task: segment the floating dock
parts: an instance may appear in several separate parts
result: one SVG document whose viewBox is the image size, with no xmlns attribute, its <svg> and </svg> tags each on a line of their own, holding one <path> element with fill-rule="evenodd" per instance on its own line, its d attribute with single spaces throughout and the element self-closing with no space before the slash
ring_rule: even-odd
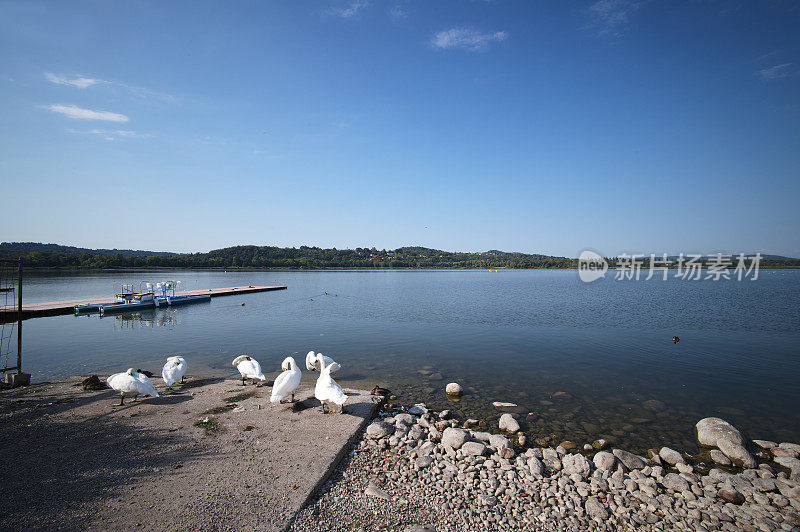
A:
<svg viewBox="0 0 800 532">
<path fill-rule="evenodd" d="M 22 319 L 68 314 L 73 314 L 75 305 L 90 304 L 110 304 L 114 301 L 113 297 L 100 298 L 23 304 L 22 313 Z M 184 291 L 177 294 L 182 295 L 209 295 L 213 298 L 223 296 L 282 290 L 286 289 L 286 286 L 240 286 L 238 287 L 216 288 Z M 8 308 L 0 308 L 0 321 L 17 320 L 17 307 L 13 306 Z"/>
</svg>

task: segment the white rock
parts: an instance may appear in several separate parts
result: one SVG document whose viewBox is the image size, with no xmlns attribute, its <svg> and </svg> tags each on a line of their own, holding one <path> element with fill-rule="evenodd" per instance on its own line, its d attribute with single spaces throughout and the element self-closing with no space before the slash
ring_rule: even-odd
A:
<svg viewBox="0 0 800 532">
<path fill-rule="evenodd" d="M 449 427 L 444 430 L 441 439 L 443 445 L 449 446 L 457 450 L 469 439 L 469 434 L 467 430 Z"/>
<path fill-rule="evenodd" d="M 490 442 L 492 436 L 490 433 L 481 431 L 477 431 L 472 433 L 472 436 L 476 439 L 480 440 L 484 442 Z"/>
<path fill-rule="evenodd" d="M 635 470 L 643 469 L 647 464 L 646 460 L 642 457 L 621 449 L 613 449 L 612 452 L 615 457 L 628 469 Z"/>
<path fill-rule="evenodd" d="M 520 429 L 519 423 L 515 420 L 511 414 L 506 413 L 506 414 L 501 415 L 499 422 L 499 429 L 511 433 L 517 433 Z"/>
<path fill-rule="evenodd" d="M 489 435 L 489 444 L 498 450 L 509 448 L 513 448 L 508 438 L 504 436 L 500 435 Z"/>
<path fill-rule="evenodd" d="M 562 459 L 562 467 L 564 472 L 569 475 L 576 474 L 583 478 L 587 478 L 592 469 L 590 463 L 583 455 L 577 454 L 567 454 Z"/>
<path fill-rule="evenodd" d="M 712 449 L 710 452 L 711 458 L 715 463 L 726 466 L 731 466 L 731 461 L 722 452 L 717 449 Z"/>
<path fill-rule="evenodd" d="M 514 403 L 508 402 L 497 402 L 497 401 L 492 403 L 493 406 L 497 408 L 513 408 L 518 407 L 518 405 Z"/>
<path fill-rule="evenodd" d="M 462 387 L 457 383 L 453 382 L 446 385 L 446 393 L 449 395 L 459 396 L 463 394 Z"/>
<path fill-rule="evenodd" d="M 745 448 L 746 443 L 744 438 L 738 430 L 729 423 L 719 418 L 713 417 L 701 419 L 696 425 L 698 436 L 698 442 L 702 445 L 719 448 L 722 452 L 736 464 L 748 468 L 752 468 L 756 467 L 756 461 Z"/>
<path fill-rule="evenodd" d="M 679 452 L 672 449 L 668 447 L 662 447 L 659 453 L 660 458 L 671 465 L 675 465 L 678 463 L 684 463 L 685 461 L 683 457 Z"/>
<path fill-rule="evenodd" d="M 673 473 L 669 473 L 664 476 L 661 482 L 664 487 L 670 489 L 674 490 L 676 492 L 682 492 L 688 490 L 690 486 L 686 479 L 677 474 Z"/>
<path fill-rule="evenodd" d="M 791 457 L 775 457 L 773 461 L 791 470 L 792 475 L 800 474 L 800 459 L 795 458 Z"/>
<path fill-rule="evenodd" d="M 602 504 L 597 498 L 593 496 L 588 498 L 585 504 L 586 513 L 590 516 L 599 520 L 604 520 L 608 518 L 608 512 Z"/>
<path fill-rule="evenodd" d="M 544 471 L 544 465 L 536 456 L 530 456 L 527 461 L 527 465 L 533 475 L 538 478 L 542 476 Z"/>
<path fill-rule="evenodd" d="M 367 426 L 366 433 L 367 437 L 373 439 L 377 439 L 389 436 L 393 434 L 395 430 L 394 426 L 388 423 L 381 421 L 376 421 Z"/>
<path fill-rule="evenodd" d="M 602 451 L 595 454 L 593 461 L 597 469 L 602 470 L 609 471 L 613 471 L 616 466 L 616 457 L 611 453 L 604 451 Z"/>
<path fill-rule="evenodd" d="M 480 456 L 484 454 L 486 450 L 486 446 L 482 443 L 476 442 L 467 442 L 462 445 L 461 449 L 464 454 L 470 456 Z"/>
</svg>

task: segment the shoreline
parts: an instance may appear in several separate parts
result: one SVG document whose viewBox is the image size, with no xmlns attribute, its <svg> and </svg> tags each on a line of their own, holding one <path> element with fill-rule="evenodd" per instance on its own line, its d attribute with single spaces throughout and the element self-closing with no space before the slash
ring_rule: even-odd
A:
<svg viewBox="0 0 800 532">
<path fill-rule="evenodd" d="M 424 404 L 377 403 L 363 391 L 351 406 L 364 405 L 361 415 L 319 415 L 308 382 L 302 383 L 298 406 L 269 406 L 267 386 L 240 386 L 237 379 L 191 377 L 176 392 L 119 406 L 112 390 L 83 391 L 78 377 L 0 392 L 0 448 L 15 458 L 7 471 L 6 496 L 0 500 L 5 513 L 32 528 L 124 528 L 134 523 L 163 531 L 172 527 L 238 529 L 249 526 L 274 530 L 478 530 L 800 530 L 800 444 L 745 440 L 735 428 L 714 417 L 699 422 L 698 438 L 716 438 L 708 448 L 713 462 L 665 447 L 643 457 L 598 440 L 591 445 L 541 447 L 518 434 L 511 415 L 503 420 L 507 430 L 478 428 L 474 420 L 454 418 L 452 411 L 432 411 Z"/>
<path fill-rule="evenodd" d="M 311 503 L 303 507 L 290 528 L 297 531 L 386 528 L 412 530 L 699 530 L 800 530 L 800 444 L 746 441 L 761 462 L 757 467 L 693 463 L 682 453 L 666 448 L 647 458 L 602 445 L 580 452 L 559 447 L 519 447 L 506 435 L 472 431 L 468 423 L 444 418 L 422 405 L 384 409 L 367 428 L 361 441 Z M 731 460 L 714 447 L 714 457 L 721 462 Z M 720 447 L 735 455 L 728 442 L 719 441 Z M 772 460 L 795 466 L 790 468 Z"/>
</svg>

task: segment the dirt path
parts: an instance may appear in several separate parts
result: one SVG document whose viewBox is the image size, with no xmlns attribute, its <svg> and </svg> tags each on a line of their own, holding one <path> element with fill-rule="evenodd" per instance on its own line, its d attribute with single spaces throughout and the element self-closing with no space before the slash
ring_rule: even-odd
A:
<svg viewBox="0 0 800 532">
<path fill-rule="evenodd" d="M 376 409 L 368 393 L 348 390 L 347 414 L 322 414 L 313 394 L 313 380 L 307 376 L 296 397 L 301 401 L 294 407 L 269 405 L 269 387 L 237 384 L 234 380 L 191 378 L 174 393 L 120 405 L 112 390 L 83 392 L 78 377 L 0 393 L 0 457 L 3 461 L 0 507 L 3 523 L 17 529 L 180 529 L 231 530 L 235 529 L 282 530 L 347 449 L 349 441 Z"/>
</svg>

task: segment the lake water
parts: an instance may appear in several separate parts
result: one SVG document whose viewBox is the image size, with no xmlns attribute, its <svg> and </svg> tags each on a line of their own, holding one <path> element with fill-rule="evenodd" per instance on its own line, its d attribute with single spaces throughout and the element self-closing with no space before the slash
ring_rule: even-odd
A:
<svg viewBox="0 0 800 532">
<path fill-rule="evenodd" d="M 184 289 L 247 285 L 286 285 L 285 291 L 215 298 L 209 303 L 117 316 L 62 316 L 25 320 L 23 366 L 38 381 L 79 374 L 106 373 L 139 367 L 158 373 L 165 358 L 176 353 L 188 358 L 191 374 L 234 375 L 230 362 L 237 354 L 251 354 L 274 376 L 286 354 L 295 354 L 300 364 L 308 350 L 321 351 L 343 364 L 336 378 L 344 384 L 366 388 L 379 384 L 390 388 L 404 404 L 422 401 L 435 408 L 451 408 L 461 419 L 475 418 L 495 427 L 501 412 L 491 406 L 492 400 L 518 403 L 521 421 L 530 439 L 558 443 L 566 438 L 581 445 L 603 435 L 634 451 L 667 444 L 688 451 L 695 450 L 694 423 L 712 414 L 727 419 L 754 438 L 800 442 L 800 271 L 781 270 L 761 271 L 758 281 L 616 281 L 611 278 L 584 285 L 575 271 L 524 270 L 520 271 L 399 271 L 251 272 L 145 271 L 28 275 L 24 288 L 25 302 L 109 296 L 125 281 L 180 279 Z M 446 398 L 443 387 L 452 380 L 463 384 L 467 393 L 457 403 Z M 304 380 L 312 383 L 316 374 L 304 373 Z"/>
</svg>

